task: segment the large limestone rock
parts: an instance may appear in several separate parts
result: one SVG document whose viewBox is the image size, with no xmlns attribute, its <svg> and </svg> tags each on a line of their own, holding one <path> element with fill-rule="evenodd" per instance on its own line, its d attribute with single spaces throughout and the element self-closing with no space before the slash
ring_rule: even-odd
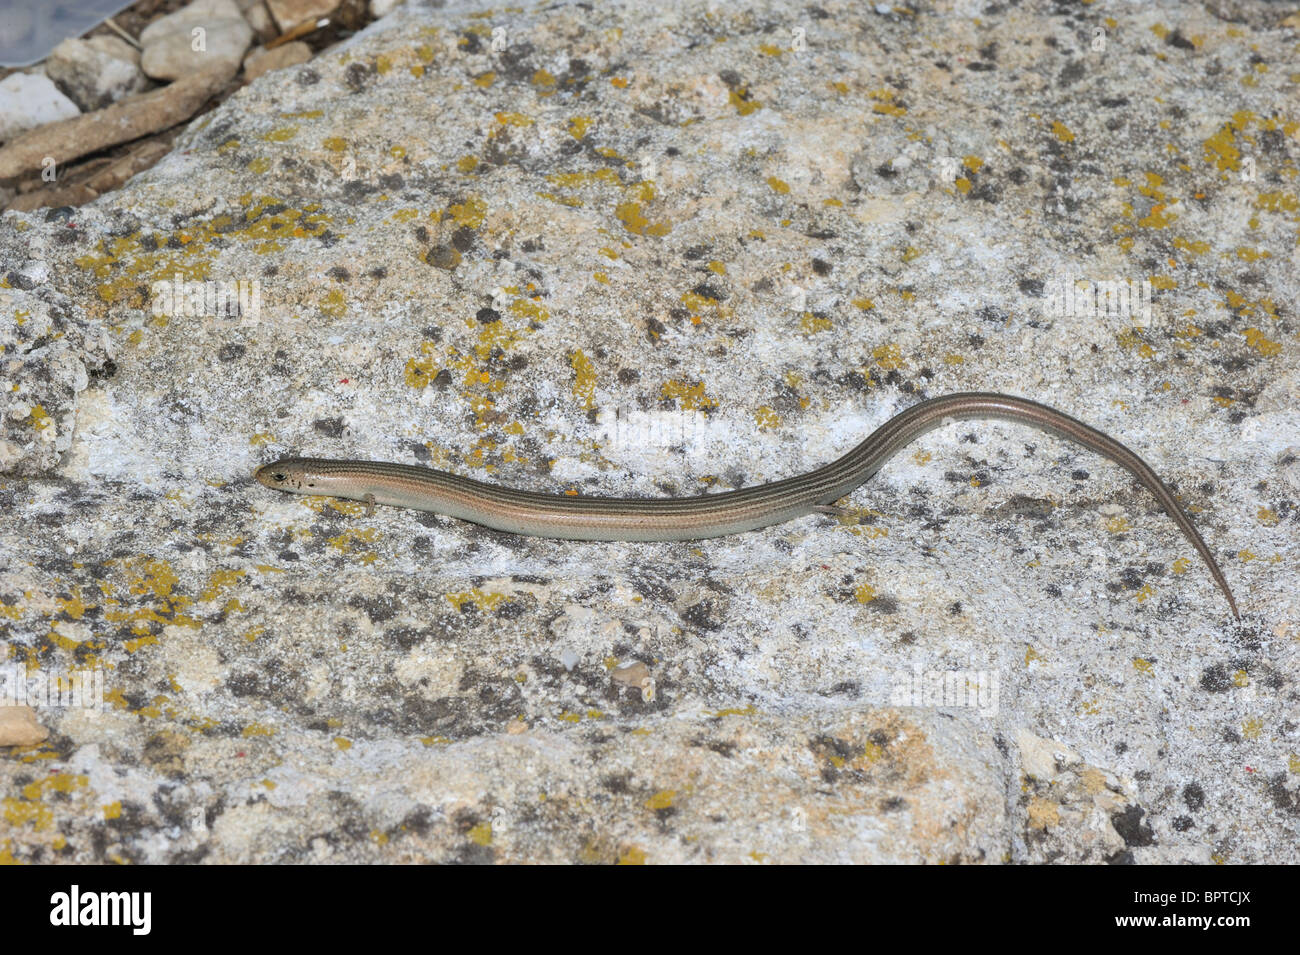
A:
<svg viewBox="0 0 1300 955">
<path fill-rule="evenodd" d="M 89 207 L 0 217 L 0 302 L 23 407 L 46 404 L 58 440 L 37 435 L 30 410 L 5 419 L 9 469 L 0 482 L 0 628 L 7 658 L 51 672 L 107 666 L 105 713 L 43 707 L 39 773 L 76 781 L 55 792 L 19 757 L 0 755 L 0 776 L 19 804 L 0 844 L 17 861 L 561 861 L 1300 862 L 1294 705 L 1300 613 L 1295 581 L 1300 410 L 1295 116 L 1292 37 L 1269 3 L 1235 2 L 1232 21 L 1172 0 L 1127 7 L 747 3 L 405 7 L 313 62 L 263 76 L 193 123 L 160 164 Z M 789 476 L 834 458 L 921 396 L 980 388 L 1034 396 L 1117 435 L 1171 480 L 1222 561 L 1245 615 L 1239 626 L 1179 532 L 1123 473 L 1089 453 L 1016 425 L 961 422 L 919 439 L 845 500 L 854 520 L 815 515 L 749 535 L 683 544 L 585 544 L 512 537 L 434 515 L 277 494 L 250 480 L 254 467 L 288 452 L 421 463 L 513 486 L 578 494 L 689 495 Z M 1095 306 L 1116 281 L 1131 293 L 1123 309 Z"/>
</svg>

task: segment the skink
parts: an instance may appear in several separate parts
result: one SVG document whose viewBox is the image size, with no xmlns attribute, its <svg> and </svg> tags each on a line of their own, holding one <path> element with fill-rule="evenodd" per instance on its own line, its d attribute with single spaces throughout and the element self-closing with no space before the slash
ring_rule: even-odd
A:
<svg viewBox="0 0 1300 955">
<path fill-rule="evenodd" d="M 919 436 L 951 420 L 993 418 L 1021 422 L 1068 439 L 1094 451 L 1127 469 L 1151 492 L 1203 559 L 1237 619 L 1241 617 L 1226 579 L 1207 545 L 1168 487 L 1141 457 L 1118 441 L 1064 413 L 1034 401 L 1003 394 L 974 392 L 950 394 L 923 401 L 894 416 L 839 459 L 802 475 L 732 491 L 681 498 L 625 498 L 572 496 L 516 490 L 424 467 L 382 462 L 291 457 L 258 468 L 255 478 L 267 487 L 302 494 L 327 496 L 435 512 L 511 533 L 561 539 L 651 541 L 691 540 L 729 535 L 780 523 L 816 511 L 837 512 L 830 505 L 872 477 L 886 461 Z"/>
</svg>

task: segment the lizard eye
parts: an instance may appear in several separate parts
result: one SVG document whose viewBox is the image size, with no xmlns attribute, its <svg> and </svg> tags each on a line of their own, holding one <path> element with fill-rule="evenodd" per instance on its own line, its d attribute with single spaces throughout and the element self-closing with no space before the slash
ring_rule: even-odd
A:
<svg viewBox="0 0 1300 955">
<path fill-rule="evenodd" d="M 286 475 L 282 472 L 274 472 L 272 475 L 273 479 L 278 482 L 282 482 L 286 480 Z"/>
</svg>

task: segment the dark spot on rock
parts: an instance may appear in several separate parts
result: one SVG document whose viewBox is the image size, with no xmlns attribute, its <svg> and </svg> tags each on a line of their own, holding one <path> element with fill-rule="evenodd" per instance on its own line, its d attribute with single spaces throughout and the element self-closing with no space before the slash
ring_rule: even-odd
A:
<svg viewBox="0 0 1300 955">
<path fill-rule="evenodd" d="M 1057 80 L 1057 85 L 1061 87 L 1068 87 L 1084 77 L 1086 73 L 1086 67 L 1084 61 L 1080 60 L 1074 60 L 1064 66 L 1058 75 Z"/>
<path fill-rule="evenodd" d="M 818 258 L 813 258 L 812 263 L 813 271 L 820 276 L 824 276 L 828 275 L 832 272 L 833 266 L 828 262 Z"/>
<path fill-rule="evenodd" d="M 682 617 L 698 629 L 709 632 L 720 630 L 722 626 L 722 620 L 714 603 L 711 599 L 705 599 L 684 610 Z"/>
<path fill-rule="evenodd" d="M 409 627 L 398 627 L 385 630 L 383 637 L 385 642 L 404 651 L 408 651 L 425 640 L 429 635 L 427 630 L 419 630 Z"/>
<path fill-rule="evenodd" d="M 253 673 L 233 674 L 226 682 L 226 686 L 235 697 L 248 697 L 264 695 L 264 687 L 257 673 Z"/>
<path fill-rule="evenodd" d="M 1274 807 L 1294 816 L 1300 816 L 1300 794 L 1293 794 L 1286 786 L 1287 772 L 1278 772 L 1269 778 L 1269 786 L 1268 791 L 1273 803 Z"/>
<path fill-rule="evenodd" d="M 505 601 L 498 605 L 494 612 L 494 616 L 499 619 L 516 619 L 524 615 L 526 608 L 523 603 L 516 601 Z"/>
<path fill-rule="evenodd" d="M 500 66 L 498 72 L 508 80 L 515 83 L 529 83 L 536 70 L 530 61 L 536 51 L 534 45 L 528 42 L 512 41 L 506 49 L 498 54 Z"/>
<path fill-rule="evenodd" d="M 111 379 L 115 376 L 117 369 L 117 364 L 111 359 L 105 359 L 102 365 L 88 369 L 88 375 L 91 380 L 107 380 Z"/>
<path fill-rule="evenodd" d="M 462 259 L 460 252 L 452 246 L 445 244 L 440 244 L 428 250 L 424 257 L 427 264 L 449 271 L 454 270 L 460 263 Z"/>
<path fill-rule="evenodd" d="M 432 814 L 428 806 L 420 805 L 402 820 L 400 828 L 411 832 L 419 836 L 425 835 L 432 826 Z"/>
<path fill-rule="evenodd" d="M 1154 845 L 1155 841 L 1154 833 L 1148 825 L 1141 821 L 1146 812 L 1139 806 L 1129 806 L 1124 811 L 1112 814 L 1111 819 L 1112 824 L 1118 834 L 1124 839 L 1126 846 L 1133 847 L 1140 847 Z"/>
<path fill-rule="evenodd" d="M 185 772 L 184 753 L 190 744 L 189 738 L 173 730 L 161 730 L 150 737 L 146 742 L 143 755 L 145 762 L 160 772 L 172 778 L 180 778 Z"/>
<path fill-rule="evenodd" d="M 501 317 L 499 313 L 494 309 L 489 307 L 485 307 L 479 309 L 476 313 L 476 318 L 480 323 L 485 325 L 500 321 Z"/>
<path fill-rule="evenodd" d="M 353 93 L 362 91 L 365 87 L 372 68 L 365 63 L 354 61 L 345 68 L 344 80 L 346 85 Z"/>
<path fill-rule="evenodd" d="M 240 343 L 227 343 L 218 350 L 218 359 L 223 362 L 229 362 L 234 361 L 242 357 L 246 351 L 246 346 Z"/>
<path fill-rule="evenodd" d="M 348 599 L 347 604 L 351 608 L 364 611 L 372 623 L 383 623 L 396 616 L 396 600 L 390 595 L 366 597 L 357 595 Z"/>
<path fill-rule="evenodd" d="M 358 178 L 349 180 L 343 184 L 342 190 L 344 198 L 355 200 L 363 198 L 368 195 L 378 191 L 378 187 L 362 179 Z"/>
<path fill-rule="evenodd" d="M 869 601 L 866 605 L 867 609 L 877 613 L 888 615 L 894 614 L 898 612 L 898 604 L 896 598 L 889 596 L 879 596 Z"/>
<path fill-rule="evenodd" d="M 718 301 L 724 301 L 728 297 L 726 292 L 707 282 L 699 284 L 692 289 L 693 293 L 702 297 Z"/>
<path fill-rule="evenodd" d="M 601 780 L 601 785 L 608 791 L 617 795 L 626 795 L 632 792 L 631 780 L 632 780 L 631 772 L 614 775 L 608 775 Z"/>
<path fill-rule="evenodd" d="M 475 231 L 467 225 L 456 230 L 452 236 L 452 245 L 461 252 L 467 252 L 473 245 L 477 237 Z"/>
<path fill-rule="evenodd" d="M 1042 297 L 1044 293 L 1044 281 L 1036 279 L 1022 279 L 1018 284 L 1019 290 L 1024 294 L 1037 298 Z"/>
<path fill-rule="evenodd" d="M 341 437 L 344 432 L 345 424 L 344 420 L 339 417 L 318 419 L 313 422 L 313 429 L 319 433 L 331 438 L 336 438 Z"/>
<path fill-rule="evenodd" d="M 1220 693 L 1229 691 L 1233 685 L 1231 677 L 1223 664 L 1214 664 L 1203 670 L 1200 679 L 1200 685 L 1203 690 L 1213 693 Z"/>
</svg>

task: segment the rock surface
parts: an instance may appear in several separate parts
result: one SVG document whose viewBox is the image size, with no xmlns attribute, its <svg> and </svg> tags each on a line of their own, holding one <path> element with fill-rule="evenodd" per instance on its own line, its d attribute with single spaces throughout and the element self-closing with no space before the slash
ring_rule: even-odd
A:
<svg viewBox="0 0 1300 955">
<path fill-rule="evenodd" d="M 5 352 L 20 363 L 22 405 L 50 401 L 53 441 L 27 415 L 8 413 L 0 524 L 0 635 L 7 660 L 48 673 L 107 667 L 105 713 L 42 708 L 48 741 L 0 756 L 9 813 L 0 853 L 20 861 L 587 861 L 1300 862 L 1300 741 L 1294 700 L 1300 651 L 1300 372 L 1295 37 L 1269 3 L 1234 2 L 1232 17 L 1173 1 L 1110 10 L 1048 3 L 912 8 L 693 2 L 670 5 L 404 7 L 313 62 L 259 79 L 192 124 L 161 163 L 86 208 L 0 216 Z M 434 515 L 274 493 L 249 479 L 255 466 L 288 452 L 421 463 L 532 490 L 621 495 L 697 494 L 786 477 L 830 460 L 920 397 L 962 390 L 1005 390 L 1056 405 L 1128 443 L 1174 484 L 1224 566 L 1245 616 L 1237 625 L 1186 540 L 1128 476 L 1088 452 L 1015 425 L 963 421 L 919 439 L 845 500 L 856 521 L 814 515 L 748 535 L 680 544 L 572 543 L 513 537 Z M 1132 293 L 1124 309 L 1094 310 L 1082 295 L 1115 280 Z"/>
<path fill-rule="evenodd" d="M 47 266 L 38 260 L 9 269 L 0 285 L 0 383 L 0 472 L 38 473 L 51 471 L 71 446 L 79 398 L 89 385 L 91 375 L 104 375 L 112 366 L 112 343 L 104 324 L 87 319 L 67 298 L 49 286 Z"/>
</svg>

